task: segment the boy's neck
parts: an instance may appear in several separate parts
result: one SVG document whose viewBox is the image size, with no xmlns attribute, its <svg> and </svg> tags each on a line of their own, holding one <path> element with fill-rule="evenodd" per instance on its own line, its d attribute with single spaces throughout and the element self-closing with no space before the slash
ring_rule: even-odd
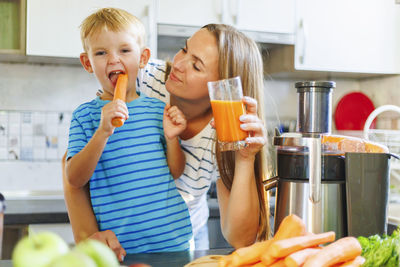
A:
<svg viewBox="0 0 400 267">
<path fill-rule="evenodd" d="M 127 90 L 126 99 L 126 103 L 130 102 L 138 98 L 139 96 L 136 91 L 136 88 L 133 89 L 128 91 Z M 100 96 L 100 99 L 103 100 L 108 100 L 112 101 L 114 96 L 109 93 L 106 92 L 108 91 L 103 90 L 103 92 Z"/>
</svg>

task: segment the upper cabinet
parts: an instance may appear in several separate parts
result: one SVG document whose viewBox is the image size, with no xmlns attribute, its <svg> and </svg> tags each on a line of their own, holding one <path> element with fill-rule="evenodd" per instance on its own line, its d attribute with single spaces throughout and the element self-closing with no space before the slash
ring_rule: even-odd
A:
<svg viewBox="0 0 400 267">
<path fill-rule="evenodd" d="M 9 54 L 25 54 L 25 0 L 0 0 L 0 53 Z"/>
<path fill-rule="evenodd" d="M 270 59 L 266 66 L 266 71 L 270 73 L 281 73 L 287 71 L 311 71 L 341 73 L 348 76 L 362 74 L 400 74 L 400 5 L 393 0 L 354 0 L 350 1 L 344 0 L 329 1 L 325 0 L 297 0 L 296 13 L 296 33 L 295 46 L 282 47 L 271 50 Z"/>
<path fill-rule="evenodd" d="M 232 25 L 241 30 L 257 41 L 262 42 L 286 44 L 294 44 L 295 20 L 295 0 L 205 0 L 201 1 L 195 0 L 158 0 L 158 7 L 157 18 L 159 34 L 164 35 L 189 36 L 200 27 L 210 23 L 223 23 Z"/>
<path fill-rule="evenodd" d="M 78 58 L 83 49 L 81 44 L 80 35 L 80 25 L 85 18 L 99 8 L 108 7 L 113 7 L 125 9 L 140 19 L 145 25 L 148 37 L 148 44 L 154 54 L 156 51 L 156 40 L 155 5 L 155 0 L 87 0 L 83 1 L 77 0 L 60 1 L 48 0 L 27 0 L 27 34 L 26 51 L 27 55 L 59 57 Z"/>
</svg>

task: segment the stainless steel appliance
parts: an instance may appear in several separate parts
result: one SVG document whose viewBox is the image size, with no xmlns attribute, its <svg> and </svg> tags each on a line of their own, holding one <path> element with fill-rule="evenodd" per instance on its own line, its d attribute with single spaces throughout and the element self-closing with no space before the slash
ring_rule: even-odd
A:
<svg viewBox="0 0 400 267">
<path fill-rule="evenodd" d="M 4 197 L 0 192 L 0 260 L 2 257 L 2 240 L 3 234 L 4 216 L 5 205 L 4 202 Z"/>
<path fill-rule="evenodd" d="M 367 235 L 377 233 L 381 234 L 386 233 L 387 215 L 387 203 L 389 172 L 389 161 L 390 155 L 386 153 L 343 153 L 343 151 L 327 148 L 322 143 L 323 137 L 331 134 L 332 102 L 332 90 L 335 86 L 334 82 L 299 82 L 295 84 L 299 97 L 299 102 L 297 124 L 297 131 L 293 133 L 286 133 L 274 137 L 274 144 L 277 148 L 277 168 L 278 177 L 268 180 L 266 184 L 266 190 L 277 186 L 274 224 L 276 230 L 283 218 L 289 214 L 295 214 L 304 219 L 309 232 L 318 233 L 328 231 L 335 231 L 338 238 L 343 236 L 360 234 Z M 375 161 L 379 163 L 368 167 L 368 165 Z M 370 209 L 374 202 L 374 210 Z M 365 213 L 368 208 L 370 212 Z"/>
</svg>

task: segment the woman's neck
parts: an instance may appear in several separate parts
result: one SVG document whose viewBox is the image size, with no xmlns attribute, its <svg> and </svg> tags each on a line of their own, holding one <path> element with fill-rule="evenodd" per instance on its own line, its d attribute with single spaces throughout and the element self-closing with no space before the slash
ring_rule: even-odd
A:
<svg viewBox="0 0 400 267">
<path fill-rule="evenodd" d="M 181 139 L 186 140 L 192 138 L 204 129 L 213 117 L 210 103 L 208 99 L 205 101 L 186 101 L 182 99 L 176 100 L 171 94 L 170 101 L 171 105 L 176 105 L 185 115 L 187 122 L 187 128 L 180 136 Z"/>
</svg>

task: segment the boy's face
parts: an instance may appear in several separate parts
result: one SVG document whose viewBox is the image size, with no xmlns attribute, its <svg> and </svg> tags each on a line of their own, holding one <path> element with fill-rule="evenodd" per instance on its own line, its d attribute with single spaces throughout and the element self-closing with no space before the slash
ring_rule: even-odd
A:
<svg viewBox="0 0 400 267">
<path fill-rule="evenodd" d="M 129 31 L 113 32 L 103 28 L 100 32 L 89 37 L 87 41 L 87 53 L 82 53 L 80 58 L 82 64 L 87 71 L 91 73 L 94 72 L 104 91 L 103 97 L 112 99 L 114 90 L 119 72 L 128 74 L 128 83 L 127 94 L 131 93 L 136 95 L 136 79 L 139 68 L 144 67 L 147 62 L 150 55 L 148 49 L 144 49 L 142 52 L 135 36 Z"/>
</svg>

